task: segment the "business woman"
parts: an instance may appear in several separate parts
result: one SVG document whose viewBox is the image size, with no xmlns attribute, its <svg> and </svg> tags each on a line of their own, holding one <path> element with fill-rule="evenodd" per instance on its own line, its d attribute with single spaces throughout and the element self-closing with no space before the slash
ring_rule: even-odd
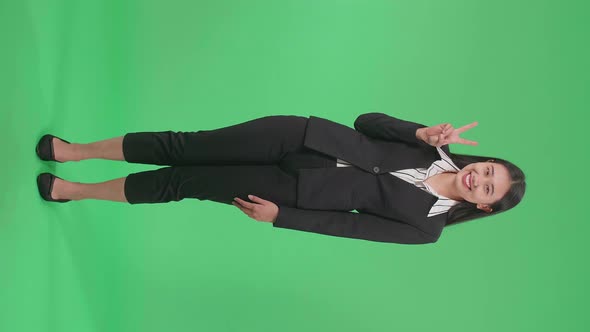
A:
<svg viewBox="0 0 590 332">
<path fill-rule="evenodd" d="M 416 244 L 437 242 L 445 226 L 506 211 L 520 202 L 525 192 L 525 178 L 523 172 L 510 162 L 497 158 L 452 154 L 447 144 L 478 144 L 458 136 L 478 123 L 456 128 L 447 123 L 429 127 L 380 113 L 368 113 L 358 116 L 352 128 L 317 116 L 269 116 L 218 129 L 192 132 L 176 132 L 172 131 L 127 133 L 123 136 L 86 144 L 76 144 L 49 134 L 42 136 L 35 150 L 42 160 L 62 162 L 98 158 L 167 166 L 160 169 L 130 174 L 126 177 L 100 183 L 88 184 L 66 181 L 49 173 L 40 174 L 37 179 L 40 196 L 45 200 L 64 203 L 73 200 L 98 199 L 132 203 L 162 203 L 190 198 L 233 204 L 251 218 L 277 227 L 335 236 L 393 243 Z"/>
</svg>

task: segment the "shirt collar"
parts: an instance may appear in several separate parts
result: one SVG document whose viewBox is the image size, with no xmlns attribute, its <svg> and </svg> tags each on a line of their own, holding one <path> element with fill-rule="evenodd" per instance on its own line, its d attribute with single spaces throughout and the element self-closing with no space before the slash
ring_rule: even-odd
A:
<svg viewBox="0 0 590 332">
<path fill-rule="evenodd" d="M 440 147 L 436 147 L 441 159 L 437 160 L 428 168 L 426 172 L 425 179 L 437 174 L 445 172 L 457 172 L 461 170 L 451 159 Z M 453 205 L 459 203 L 459 201 L 453 200 L 437 193 L 433 188 L 426 183 L 422 182 L 424 186 L 436 196 L 440 199 L 436 202 L 431 210 L 430 215 L 433 215 L 434 206 L 435 207 L 445 201 L 449 202 Z"/>
<path fill-rule="evenodd" d="M 460 171 L 460 169 L 451 159 L 440 147 L 436 147 L 437 150 L 443 161 L 450 167 L 449 170 Z"/>
</svg>

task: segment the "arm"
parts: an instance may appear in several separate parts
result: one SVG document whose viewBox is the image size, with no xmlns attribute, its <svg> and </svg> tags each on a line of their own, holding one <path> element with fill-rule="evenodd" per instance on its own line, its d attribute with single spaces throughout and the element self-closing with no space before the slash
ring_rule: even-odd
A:
<svg viewBox="0 0 590 332">
<path fill-rule="evenodd" d="M 457 144 L 478 145 L 477 141 L 467 140 L 458 136 L 467 130 L 472 128 L 479 123 L 474 122 L 456 129 L 448 123 L 441 124 L 429 127 L 420 124 L 398 119 L 382 113 L 368 113 L 360 115 L 355 121 L 354 124 L 355 129 L 369 137 L 391 141 L 396 140 L 416 144 L 423 147 L 440 147 L 453 143 Z"/>
<path fill-rule="evenodd" d="M 418 129 L 427 127 L 423 125 L 399 119 L 393 117 L 383 113 L 367 113 L 359 116 L 354 123 L 354 128 L 358 131 L 370 137 L 385 140 L 394 140 L 423 145 L 429 145 L 422 139 L 423 131 L 418 131 Z"/>
<path fill-rule="evenodd" d="M 279 227 L 334 236 L 361 239 L 378 242 L 385 242 L 405 244 L 419 244 L 436 242 L 440 234 L 435 236 L 425 232 L 411 225 L 395 220 L 376 216 L 371 214 L 334 211 L 314 210 L 309 210 L 280 206 L 277 217 L 273 223 L 273 227 Z"/>
</svg>

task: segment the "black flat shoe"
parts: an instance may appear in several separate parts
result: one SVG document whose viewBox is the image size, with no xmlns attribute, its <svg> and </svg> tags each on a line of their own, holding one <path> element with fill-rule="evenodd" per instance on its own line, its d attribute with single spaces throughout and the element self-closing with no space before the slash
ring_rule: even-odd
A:
<svg viewBox="0 0 590 332">
<path fill-rule="evenodd" d="M 40 139 L 36 147 L 36 153 L 41 160 L 48 161 L 55 161 L 60 163 L 64 162 L 55 160 L 54 150 L 52 140 L 54 137 L 59 139 L 69 144 L 70 142 L 50 134 L 46 134 Z"/>
<path fill-rule="evenodd" d="M 51 194 L 56 177 L 60 179 L 62 178 L 55 176 L 50 173 L 43 173 L 37 176 L 37 181 L 38 189 L 40 194 L 43 199 L 47 201 L 58 202 L 62 203 L 70 201 L 70 199 L 52 199 Z"/>
</svg>

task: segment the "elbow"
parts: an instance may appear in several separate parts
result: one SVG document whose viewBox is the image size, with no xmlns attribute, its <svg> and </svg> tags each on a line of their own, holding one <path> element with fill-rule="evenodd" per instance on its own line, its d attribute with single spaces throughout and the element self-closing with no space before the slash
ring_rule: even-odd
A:
<svg viewBox="0 0 590 332">
<path fill-rule="evenodd" d="M 369 121 L 378 117 L 384 116 L 386 114 L 381 113 L 374 112 L 370 113 L 360 114 L 354 122 L 354 128 L 359 131 L 363 124 Z"/>
<path fill-rule="evenodd" d="M 361 115 L 355 120 L 353 125 L 355 130 L 360 131 L 361 126 L 364 120 L 363 119 L 363 115 Z"/>
<path fill-rule="evenodd" d="M 436 234 L 432 234 L 428 233 L 429 234 L 424 234 L 424 236 L 427 242 L 424 243 L 436 243 L 439 239 L 441 235 L 442 232 L 437 232 Z"/>
<path fill-rule="evenodd" d="M 428 238 L 427 242 L 424 243 L 426 244 L 436 243 L 437 242 L 439 238 L 437 237 L 433 237 L 429 239 Z"/>
</svg>

